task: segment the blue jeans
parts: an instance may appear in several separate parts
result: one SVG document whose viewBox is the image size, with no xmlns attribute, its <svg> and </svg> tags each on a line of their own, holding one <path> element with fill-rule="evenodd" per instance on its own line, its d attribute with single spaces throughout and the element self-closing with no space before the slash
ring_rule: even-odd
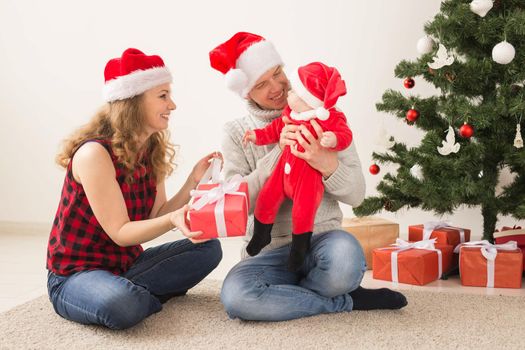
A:
<svg viewBox="0 0 525 350">
<path fill-rule="evenodd" d="M 120 276 L 104 270 L 93 270 L 79 272 L 69 276 L 61 276 L 48 272 L 48 294 L 55 310 L 59 315 L 69 320 L 84 324 L 94 324 L 101 325 L 114 329 L 125 329 L 135 325 L 150 315 L 162 309 L 161 301 L 165 301 L 173 296 L 182 295 L 189 289 L 193 287 L 212 271 L 219 263 L 222 257 L 222 250 L 218 240 L 212 240 L 198 244 L 194 244 L 185 239 L 146 249 L 127 272 Z"/>
<path fill-rule="evenodd" d="M 287 265 L 290 245 L 262 253 L 254 257 L 247 258 L 236 265 L 229 273 L 224 282 L 221 293 L 221 300 L 229 317 L 247 320 L 274 321 L 282 321 L 320 314 L 352 310 L 353 302 L 349 293 L 359 287 L 366 268 L 366 264 L 361 246 L 353 236 L 344 231 L 336 230 L 312 236 L 311 248 L 306 257 L 301 272 L 288 272 Z"/>
</svg>

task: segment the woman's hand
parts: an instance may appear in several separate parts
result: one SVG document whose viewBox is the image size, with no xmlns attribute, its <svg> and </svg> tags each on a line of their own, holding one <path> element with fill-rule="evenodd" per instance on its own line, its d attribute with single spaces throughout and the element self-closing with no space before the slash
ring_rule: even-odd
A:
<svg viewBox="0 0 525 350">
<path fill-rule="evenodd" d="M 323 131 L 319 124 L 315 120 L 311 120 L 310 122 L 314 129 L 316 135 L 314 135 L 303 125 L 299 126 L 298 130 L 294 133 L 298 143 L 304 148 L 304 152 L 299 152 L 297 149 L 297 144 L 293 144 L 291 148 L 291 153 L 297 157 L 303 159 L 311 166 L 322 174 L 325 179 L 335 172 L 339 164 L 337 153 L 329 150 L 321 145 L 317 135 L 323 135 Z"/>
<path fill-rule="evenodd" d="M 201 180 L 206 171 L 210 165 L 210 163 L 213 158 L 217 158 L 223 160 L 223 155 L 219 152 L 214 152 L 207 155 L 198 161 L 192 170 L 188 178 L 192 183 L 192 188 L 194 188 Z"/>
<path fill-rule="evenodd" d="M 296 144 L 296 134 L 295 134 L 298 128 L 298 125 L 293 124 L 289 123 L 291 122 L 289 118 L 285 116 L 284 118 L 283 116 L 283 121 L 285 125 L 281 131 L 279 143 L 279 147 L 280 147 L 282 151 L 288 144 L 288 146 L 292 146 Z"/>
<path fill-rule="evenodd" d="M 204 233 L 201 231 L 196 231 L 192 232 L 188 227 L 189 226 L 189 222 L 187 218 L 188 217 L 189 205 L 184 205 L 183 207 L 177 210 L 173 211 L 170 215 L 170 220 L 173 225 L 182 232 L 183 235 L 188 238 L 191 242 L 195 244 L 204 242 L 210 239 L 194 239 Z"/>
</svg>

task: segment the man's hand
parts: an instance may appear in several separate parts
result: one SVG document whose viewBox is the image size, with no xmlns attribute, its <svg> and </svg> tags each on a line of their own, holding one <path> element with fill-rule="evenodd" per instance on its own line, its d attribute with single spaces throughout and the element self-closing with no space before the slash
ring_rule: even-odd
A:
<svg viewBox="0 0 525 350">
<path fill-rule="evenodd" d="M 321 145 L 317 135 L 322 135 L 323 131 L 319 124 L 315 120 L 311 120 L 310 122 L 314 129 L 316 135 L 313 135 L 305 126 L 301 125 L 295 133 L 297 139 L 297 143 L 299 144 L 304 148 L 304 152 L 298 152 L 296 144 L 291 147 L 292 154 L 299 158 L 303 159 L 311 166 L 322 174 L 324 178 L 326 178 L 333 174 L 339 165 L 339 163 L 336 152 L 331 151 Z"/>
</svg>

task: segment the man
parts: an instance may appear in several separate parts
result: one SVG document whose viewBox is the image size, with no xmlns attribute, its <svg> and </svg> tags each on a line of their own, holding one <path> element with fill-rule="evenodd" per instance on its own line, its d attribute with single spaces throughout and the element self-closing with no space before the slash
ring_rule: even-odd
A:
<svg viewBox="0 0 525 350">
<path fill-rule="evenodd" d="M 225 161 L 224 167 L 226 178 L 239 174 L 244 175 L 249 187 L 250 202 L 254 203 L 260 190 L 277 162 L 283 148 L 298 143 L 305 149 L 302 153 L 292 147 L 292 154 L 307 161 L 310 166 L 322 173 L 325 195 L 317 212 L 310 249 L 301 268 L 295 272 L 287 270 L 287 264 L 291 239 L 291 201 L 286 201 L 281 207 L 271 231 L 271 242 L 256 256 L 246 258 L 246 251 L 243 247 L 243 260 L 232 269 L 225 279 L 221 293 L 221 299 L 229 317 L 247 320 L 281 321 L 319 314 L 354 310 L 387 309 L 399 309 L 408 303 L 402 294 L 385 288 L 376 290 L 365 289 L 359 286 L 366 268 L 363 252 L 359 242 L 341 228 L 342 214 L 338 201 L 357 207 L 362 202 L 365 192 L 365 184 L 355 144 L 340 152 L 332 152 L 321 146 L 317 138 L 323 131 L 315 121 L 311 123 L 317 135 L 313 135 L 306 128 L 290 125 L 284 126 L 278 145 L 258 146 L 251 144 L 244 148 L 242 142 L 246 130 L 261 128 L 280 116 L 285 105 L 290 83 L 282 69 L 283 62 L 272 44 L 258 35 L 240 32 L 210 52 L 211 66 L 225 74 L 227 86 L 247 101 L 248 116 L 226 123 L 222 147 Z M 253 216 L 248 225 L 248 240 L 253 232 Z"/>
</svg>

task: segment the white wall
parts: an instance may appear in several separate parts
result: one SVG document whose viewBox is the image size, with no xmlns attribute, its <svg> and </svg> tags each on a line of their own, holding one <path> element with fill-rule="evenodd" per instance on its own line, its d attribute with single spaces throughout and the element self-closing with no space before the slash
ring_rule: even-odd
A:
<svg viewBox="0 0 525 350">
<path fill-rule="evenodd" d="M 172 140 L 181 146 L 180 168 L 167 182 L 168 193 L 172 195 L 184 180 L 196 160 L 206 153 L 219 148 L 221 125 L 226 121 L 244 115 L 244 107 L 238 97 L 225 89 L 221 75 L 209 67 L 208 51 L 237 31 L 251 31 L 262 35 L 273 41 L 290 68 L 317 59 L 338 67 L 347 83 L 349 93 L 339 104 L 347 114 L 366 174 L 368 196 L 373 194 L 381 176 L 372 176 L 366 170 L 370 164 L 375 138 L 381 123 L 391 130 L 396 138 L 407 140 L 410 145 L 416 145 L 422 135 L 419 131 L 375 110 L 375 104 L 388 87 L 408 92 L 402 86 L 402 80 L 393 76 L 394 67 L 400 60 L 417 58 L 416 42 L 423 34 L 423 25 L 439 11 L 440 0 L 412 0 L 324 1 L 297 0 L 233 1 L 108 1 L 94 0 L 82 2 L 61 0 L 54 1 L 0 0 L 0 138 L 1 146 L 0 221 L 51 222 L 56 209 L 64 174 L 53 161 L 60 140 L 78 126 L 86 122 L 100 105 L 104 65 L 109 58 L 118 56 L 126 47 L 133 47 L 162 56 L 174 75 L 173 95 L 178 107 L 171 122 Z M 481 231 L 481 217 L 478 209 L 461 210 L 449 218 L 455 223 Z M 434 214 L 413 210 L 406 212 L 380 214 L 400 222 L 403 230 L 406 225 L 434 218 Z M 434 88 L 418 79 L 411 93 L 430 95 Z M 344 206 L 345 215 L 352 216 L 351 207 Z M 512 224 L 513 220 L 507 219 L 502 222 Z"/>
</svg>

